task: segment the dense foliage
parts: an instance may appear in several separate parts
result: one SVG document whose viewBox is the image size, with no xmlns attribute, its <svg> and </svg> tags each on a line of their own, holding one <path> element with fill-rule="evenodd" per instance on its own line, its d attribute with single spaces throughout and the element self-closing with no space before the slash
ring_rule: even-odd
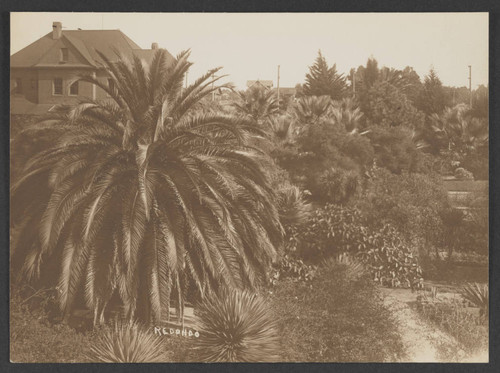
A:
<svg viewBox="0 0 500 373">
<path fill-rule="evenodd" d="M 287 250 L 294 255 L 314 263 L 346 253 L 361 259 L 372 274 L 374 280 L 386 286 L 397 287 L 421 287 L 422 270 L 419 265 L 416 254 L 411 249 L 403 237 L 394 227 L 387 225 L 378 228 L 370 226 L 359 210 L 328 204 L 326 206 L 315 211 L 308 222 L 293 230 L 288 243 Z"/>
<path fill-rule="evenodd" d="M 407 173 L 400 175 L 394 174 L 382 168 L 376 167 L 370 170 L 363 196 L 357 201 L 356 205 L 368 221 L 380 224 L 390 224 L 396 227 L 416 249 L 424 249 L 419 250 L 421 254 L 425 254 L 434 247 L 439 247 L 446 243 L 442 241 L 445 222 L 443 222 L 442 214 L 450 208 L 446 192 L 438 175 L 413 174 Z"/>
</svg>

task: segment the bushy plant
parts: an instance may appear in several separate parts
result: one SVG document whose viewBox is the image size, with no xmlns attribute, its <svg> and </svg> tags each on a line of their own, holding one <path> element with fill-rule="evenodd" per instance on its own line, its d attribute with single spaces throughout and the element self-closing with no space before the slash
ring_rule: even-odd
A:
<svg viewBox="0 0 500 373">
<path fill-rule="evenodd" d="M 345 253 L 349 253 L 363 261 L 372 274 L 374 280 L 386 286 L 401 287 L 422 287 L 422 271 L 419 265 L 417 258 L 397 229 L 387 224 L 379 228 L 369 226 L 359 210 L 328 204 L 322 208 L 315 210 L 308 222 L 295 230 L 288 244 L 288 250 L 295 253 L 297 257 L 303 258 L 313 263 Z"/>
<path fill-rule="evenodd" d="M 374 152 L 374 157 L 379 167 L 385 168 L 396 174 L 401 174 L 407 172 L 418 172 L 423 170 L 423 163 L 422 154 L 414 137 L 412 131 L 405 127 L 391 128 L 380 126 L 375 126 L 370 128 L 370 132 L 366 136 L 370 139 Z"/>
<path fill-rule="evenodd" d="M 373 125 L 392 128 L 397 127 L 418 128 L 422 127 L 425 119 L 425 115 L 414 107 L 404 94 L 394 85 L 387 81 L 377 81 L 364 93 L 360 101 L 362 110 L 366 117 L 368 125 Z"/>
<path fill-rule="evenodd" d="M 462 167 L 459 167 L 455 169 L 454 174 L 455 178 L 456 178 L 459 180 L 474 180 L 474 176 L 471 172 L 467 170 Z"/>
<path fill-rule="evenodd" d="M 321 197 L 330 202 L 344 204 L 357 195 L 361 189 L 361 178 L 358 172 L 331 167 L 333 168 L 325 170 L 319 177 L 316 190 L 316 195 Z"/>
<path fill-rule="evenodd" d="M 373 241 L 373 246 L 366 251 L 363 251 L 358 254 L 372 271 L 375 281 L 383 285 L 391 287 L 403 287 L 415 289 L 422 288 L 423 284 L 422 270 L 415 255 L 396 229 L 390 225 L 386 225 L 368 238 L 367 242 Z"/>
<path fill-rule="evenodd" d="M 92 345 L 88 357 L 91 362 L 118 363 L 133 363 L 156 362 L 165 362 L 165 353 L 162 343 L 161 338 L 156 335 L 149 329 L 133 321 L 120 321 L 116 320 L 112 326 L 105 327 Z"/>
<path fill-rule="evenodd" d="M 57 303 L 53 301 L 50 291 L 22 292 L 18 290 L 11 291 L 9 327 L 10 335 L 10 361 L 17 363 L 75 363 L 88 362 L 85 352 L 94 341 L 95 334 L 91 332 L 76 332 L 71 322 L 67 324 L 53 319 L 47 306 L 55 303 L 57 308 Z"/>
<path fill-rule="evenodd" d="M 220 294 L 211 296 L 201 303 L 196 312 L 200 322 L 200 337 L 196 340 L 199 359 L 206 362 L 266 362 L 278 360 L 280 348 L 280 343 L 274 319 L 270 315 L 266 302 L 262 297 L 245 291 L 233 290 L 222 290 Z"/>
<path fill-rule="evenodd" d="M 409 174 L 397 175 L 378 167 L 373 167 L 368 173 L 368 180 L 363 195 L 357 200 L 356 205 L 369 222 L 381 226 L 385 224 L 390 224 L 396 227 L 412 245 L 419 249 L 421 255 L 429 255 L 432 248 L 440 248 L 443 244 L 443 222 L 441 214 L 449 207 L 448 197 L 439 175 Z"/>
<path fill-rule="evenodd" d="M 271 285 L 276 285 L 278 281 L 284 279 L 289 278 L 295 281 L 309 282 L 313 279 L 316 273 L 317 267 L 316 265 L 311 265 L 305 264 L 302 260 L 291 255 L 285 254 L 280 260 L 273 264 L 273 268 L 269 277 Z"/>
</svg>

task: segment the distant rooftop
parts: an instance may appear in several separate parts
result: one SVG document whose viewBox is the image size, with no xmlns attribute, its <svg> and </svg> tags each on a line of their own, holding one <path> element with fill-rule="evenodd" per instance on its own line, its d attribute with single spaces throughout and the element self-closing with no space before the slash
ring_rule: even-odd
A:
<svg viewBox="0 0 500 373">
<path fill-rule="evenodd" d="M 73 46 L 78 52 L 86 63 L 91 67 L 98 67 L 102 62 L 102 60 L 96 51 L 100 51 L 107 58 L 112 61 L 117 59 L 117 52 L 127 57 L 131 57 L 133 53 L 146 61 L 150 61 L 153 55 L 154 51 L 159 46 L 155 43 L 151 44 L 153 49 L 143 49 L 120 30 L 62 30 L 62 24 L 58 22 L 54 22 L 53 31 L 47 34 L 11 56 L 10 61 L 13 68 L 34 67 L 42 67 L 54 65 L 55 64 L 44 60 L 45 55 L 62 40 Z M 167 54 L 174 60 L 173 56 Z"/>
<path fill-rule="evenodd" d="M 268 89 L 272 88 L 273 86 L 273 81 L 271 80 L 248 80 L 246 85 L 249 88 L 255 85 L 260 85 Z"/>
</svg>

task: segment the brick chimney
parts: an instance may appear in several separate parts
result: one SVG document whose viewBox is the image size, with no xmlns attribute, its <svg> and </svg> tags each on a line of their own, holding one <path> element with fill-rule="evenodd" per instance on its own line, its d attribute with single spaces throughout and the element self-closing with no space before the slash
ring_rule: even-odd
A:
<svg viewBox="0 0 500 373">
<path fill-rule="evenodd" d="M 60 38 L 62 34 L 62 23 L 60 22 L 53 22 L 53 26 L 52 38 L 55 40 Z"/>
<path fill-rule="evenodd" d="M 158 43 L 154 42 L 156 43 L 152 43 L 151 48 L 151 49 L 156 50 L 154 49 L 158 49 L 159 45 L 158 47 Z"/>
</svg>

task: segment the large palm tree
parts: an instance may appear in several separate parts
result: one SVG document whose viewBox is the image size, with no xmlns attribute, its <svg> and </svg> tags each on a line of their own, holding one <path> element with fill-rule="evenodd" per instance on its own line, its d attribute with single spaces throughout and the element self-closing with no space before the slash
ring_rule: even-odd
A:
<svg viewBox="0 0 500 373">
<path fill-rule="evenodd" d="M 86 305 L 94 311 L 94 324 L 103 323 L 112 298 L 119 300 L 125 317 L 152 321 L 169 317 L 170 297 L 175 298 L 181 314 L 188 286 L 193 285 L 201 297 L 220 285 L 240 288 L 256 286 L 273 258 L 282 233 L 263 161 L 265 154 L 248 144 L 257 131 L 249 120 L 204 111 L 196 107 L 201 99 L 219 87 L 212 84 L 220 78 L 211 78 L 218 69 L 211 70 L 186 89 L 182 88 L 185 73 L 192 64 L 188 61 L 189 52 L 184 52 L 168 65 L 165 52 L 159 49 L 149 66 L 136 57 L 111 61 L 101 54 L 103 64 L 114 84 L 109 85 L 88 75 L 79 78 L 103 89 L 111 99 L 104 101 L 86 100 L 72 107 L 62 106 L 35 127 L 27 129 L 33 136 L 47 128 L 59 129 L 60 135 L 49 148 L 37 154 L 25 164 L 22 177 L 13 184 L 11 192 L 11 223 L 18 233 L 12 247 L 12 270 L 33 281 L 56 274 L 61 308 L 68 316 L 78 299 L 85 299 Z"/>
</svg>

